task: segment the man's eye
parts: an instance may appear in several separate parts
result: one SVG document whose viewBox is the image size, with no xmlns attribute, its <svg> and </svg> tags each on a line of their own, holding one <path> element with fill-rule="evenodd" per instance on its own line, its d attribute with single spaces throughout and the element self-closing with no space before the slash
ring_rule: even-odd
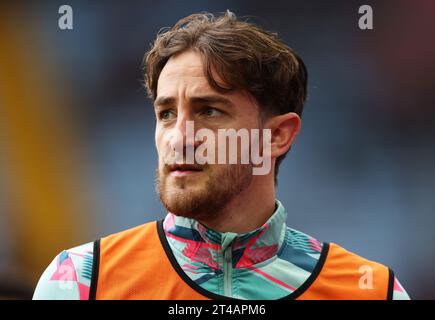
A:
<svg viewBox="0 0 435 320">
<path fill-rule="evenodd" d="M 158 118 L 161 120 L 167 120 L 171 119 L 172 115 L 173 117 L 173 112 L 170 110 L 164 110 L 158 113 Z"/>
<path fill-rule="evenodd" d="M 203 115 L 208 117 L 217 116 L 223 113 L 219 110 L 214 108 L 208 108 L 206 109 L 202 112 Z"/>
</svg>

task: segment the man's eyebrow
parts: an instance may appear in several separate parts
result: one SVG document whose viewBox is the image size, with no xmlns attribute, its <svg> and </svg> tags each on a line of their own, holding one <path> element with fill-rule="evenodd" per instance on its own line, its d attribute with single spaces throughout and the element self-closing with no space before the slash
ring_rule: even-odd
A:
<svg viewBox="0 0 435 320">
<path fill-rule="evenodd" d="M 222 96 L 214 95 L 208 95 L 204 96 L 201 96 L 193 97 L 190 99 L 192 103 L 197 104 L 207 104 L 220 103 L 225 104 L 229 106 L 234 107 L 234 106 L 233 102 L 226 98 Z"/>
<path fill-rule="evenodd" d="M 206 95 L 204 96 L 199 96 L 193 97 L 189 99 L 191 103 L 196 104 L 207 104 L 220 103 L 225 104 L 231 107 L 234 107 L 234 103 L 228 99 L 222 96 L 214 95 Z M 173 104 L 177 101 L 174 97 L 164 96 L 162 96 L 157 98 L 154 102 L 154 107 L 161 106 L 165 106 Z"/>
<path fill-rule="evenodd" d="M 173 104 L 175 102 L 175 98 L 166 96 L 160 96 L 162 97 L 158 97 L 154 102 L 154 107 L 161 106 L 170 105 L 168 104 Z"/>
</svg>

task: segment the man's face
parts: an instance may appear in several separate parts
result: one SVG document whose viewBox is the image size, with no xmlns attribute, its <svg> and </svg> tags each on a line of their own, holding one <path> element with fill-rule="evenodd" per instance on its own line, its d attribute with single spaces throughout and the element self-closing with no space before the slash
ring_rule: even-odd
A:
<svg viewBox="0 0 435 320">
<path fill-rule="evenodd" d="M 193 121 L 195 133 L 200 129 L 206 128 L 214 132 L 217 138 L 218 129 L 247 129 L 260 128 L 259 109 L 254 99 L 244 92 L 239 91 L 222 94 L 213 89 L 209 84 L 203 72 L 202 62 L 199 54 L 192 51 L 187 51 L 170 58 L 161 73 L 158 82 L 157 96 L 155 101 L 156 125 L 156 143 L 159 159 L 159 163 L 156 174 L 157 190 L 161 200 L 167 210 L 177 215 L 200 219 L 217 215 L 224 209 L 226 205 L 250 185 L 252 181 L 252 166 L 248 164 L 218 164 L 210 164 L 186 166 L 169 165 L 168 160 L 174 149 L 182 145 L 184 149 L 189 145 L 186 139 L 186 121 Z M 190 145 L 194 149 L 198 148 L 202 141 L 196 141 Z M 217 157 L 219 151 L 216 143 L 215 153 Z M 237 157 L 241 157 L 239 149 Z M 181 132 L 182 136 L 174 133 Z"/>
</svg>

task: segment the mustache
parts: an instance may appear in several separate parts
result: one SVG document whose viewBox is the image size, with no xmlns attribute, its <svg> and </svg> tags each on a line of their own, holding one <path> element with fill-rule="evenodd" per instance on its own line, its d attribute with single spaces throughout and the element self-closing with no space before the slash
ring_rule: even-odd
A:
<svg viewBox="0 0 435 320">
<path fill-rule="evenodd" d="M 201 171 L 203 170 L 203 166 L 195 164 L 175 164 L 171 165 L 168 165 L 168 169 L 171 171 L 179 170 L 184 171 L 188 170 L 193 171 Z"/>
</svg>

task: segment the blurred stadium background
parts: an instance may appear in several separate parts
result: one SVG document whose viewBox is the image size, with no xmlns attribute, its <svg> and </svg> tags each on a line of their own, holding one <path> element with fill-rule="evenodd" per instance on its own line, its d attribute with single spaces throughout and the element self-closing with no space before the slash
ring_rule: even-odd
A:
<svg viewBox="0 0 435 320">
<path fill-rule="evenodd" d="M 141 59 L 160 28 L 172 25 L 180 18 L 197 11 L 221 12 L 229 9 L 275 32 L 301 55 L 310 70 L 309 98 L 304 111 L 302 132 L 280 170 L 278 196 L 288 209 L 288 225 L 312 235 L 323 241 L 333 241 L 368 258 L 385 263 L 393 269 L 413 299 L 435 299 L 435 281 L 431 275 L 435 269 L 435 10 L 434 1 L 253 1 L 72 1 L 25 2 L 2 1 L 0 5 L 0 298 L 29 298 L 41 273 L 55 255 L 63 250 L 165 215 L 154 190 L 154 171 L 156 164 L 153 109 L 142 87 Z M 373 5 L 375 30 L 361 31 L 358 27 L 358 7 L 363 4 Z M 74 12 L 74 30 L 62 32 L 58 27 L 58 7 L 63 4 L 72 5 Z"/>
</svg>

